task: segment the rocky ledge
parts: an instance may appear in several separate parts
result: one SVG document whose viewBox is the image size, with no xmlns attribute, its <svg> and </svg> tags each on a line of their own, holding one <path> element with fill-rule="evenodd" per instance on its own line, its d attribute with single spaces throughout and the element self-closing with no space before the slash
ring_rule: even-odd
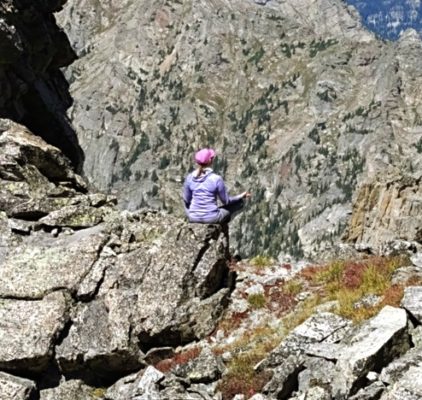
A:
<svg viewBox="0 0 422 400">
<path fill-rule="evenodd" d="M 58 149 L 46 143 L 23 127 L 8 120 L 0 120 L 0 273 L 0 367 L 3 372 L 0 379 L 0 398 L 27 398 L 37 389 L 57 386 L 60 379 L 78 378 L 93 385 L 107 385 L 124 375 L 138 370 L 168 353 L 165 348 L 184 344 L 202 338 L 213 330 L 230 294 L 233 280 L 226 258 L 226 245 L 218 227 L 194 226 L 170 216 L 146 210 L 130 213 L 117 211 L 114 207 L 115 199 L 105 195 L 88 193 L 83 179 L 74 173 L 69 162 Z M 71 392 L 84 391 L 84 385 L 65 383 Z M 50 389 L 40 398 L 90 398 L 50 395 Z"/>
</svg>

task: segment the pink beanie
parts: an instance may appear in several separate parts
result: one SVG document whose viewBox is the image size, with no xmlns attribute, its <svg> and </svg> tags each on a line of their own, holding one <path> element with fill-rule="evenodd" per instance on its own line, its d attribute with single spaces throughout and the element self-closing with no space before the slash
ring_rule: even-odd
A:
<svg viewBox="0 0 422 400">
<path fill-rule="evenodd" d="M 200 150 L 195 154 L 195 160 L 198 164 L 205 165 L 209 163 L 215 156 L 215 151 L 212 149 L 205 148 Z"/>
</svg>

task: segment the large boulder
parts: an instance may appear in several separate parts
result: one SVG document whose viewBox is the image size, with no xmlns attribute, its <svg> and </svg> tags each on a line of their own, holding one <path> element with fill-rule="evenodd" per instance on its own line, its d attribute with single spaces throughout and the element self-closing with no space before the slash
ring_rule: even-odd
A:
<svg viewBox="0 0 422 400">
<path fill-rule="evenodd" d="M 108 389 L 106 394 L 106 398 L 112 400 L 160 400 L 159 388 L 158 385 L 165 377 L 165 375 L 153 367 L 151 366 L 140 372 L 121 379 Z"/>
<path fill-rule="evenodd" d="M 409 287 L 405 289 L 404 296 L 401 304 L 413 317 L 420 325 L 422 322 L 422 286 L 412 286 L 414 287 Z"/>
<path fill-rule="evenodd" d="M 6 297 L 40 299 L 50 292 L 60 289 L 66 289 L 70 292 L 76 293 L 79 285 L 88 274 L 100 257 L 102 248 L 107 240 L 108 236 L 101 233 L 101 229 L 95 229 L 81 231 L 69 236 L 65 235 L 55 238 L 50 235 L 36 235 L 33 240 L 23 242 L 12 250 L 6 257 L 0 260 L 0 268 L 2 272 L 2 279 L 0 283 L 0 297 Z"/>
<path fill-rule="evenodd" d="M 164 374 L 150 365 L 149 367 L 144 370 L 121 379 L 108 389 L 105 398 L 108 400 L 187 400 L 221 400 L 221 396 L 215 393 L 215 386 L 209 387 L 203 384 L 192 384 L 188 378 L 179 378 L 171 374 Z"/>
<path fill-rule="evenodd" d="M 264 388 L 264 393 L 272 395 L 279 399 L 288 399 L 291 395 L 298 385 L 298 376 L 300 372 L 304 370 L 304 357 L 292 355 L 289 355 L 280 366 L 276 367 L 273 371 L 272 379 L 267 384 Z"/>
<path fill-rule="evenodd" d="M 35 220 L 65 205 L 71 204 L 74 198 L 79 194 L 86 192 L 86 186 L 83 180 L 74 172 L 68 159 L 66 159 L 58 148 L 49 145 L 39 137 L 35 136 L 26 128 L 9 120 L 1 119 L 0 124 L 0 180 L 1 184 L 0 195 L 0 208 L 9 216 Z"/>
<path fill-rule="evenodd" d="M 69 380 L 61 383 L 58 387 L 42 390 L 40 392 L 40 400 L 98 400 L 103 397 L 105 390 L 103 389 L 96 389 L 85 385 L 82 381 L 78 380 Z"/>
<path fill-rule="evenodd" d="M 111 236 L 104 251 L 109 255 L 102 262 L 98 262 L 81 286 L 79 294 L 87 281 L 96 288 L 94 301 L 80 304 L 75 307 L 69 334 L 57 349 L 57 358 L 61 368 L 66 373 L 83 373 L 107 378 L 110 374 L 133 371 L 143 365 L 144 351 L 157 346 L 173 346 L 203 337 L 214 329 L 230 294 L 231 278 L 225 257 L 225 248 L 220 236 L 220 228 L 190 224 L 161 213 L 142 211 L 137 213 L 115 213 L 107 222 L 103 230 Z"/>
<path fill-rule="evenodd" d="M 384 366 L 410 349 L 410 339 L 408 331 L 408 320 L 405 310 L 389 306 L 385 306 L 376 316 L 359 327 L 342 342 L 342 349 L 338 354 L 336 366 L 337 373 L 333 381 L 333 392 L 336 398 L 347 398 L 347 396 L 359 387 L 360 383 L 369 371 L 375 370 L 379 370 Z"/>
<path fill-rule="evenodd" d="M 389 364 L 384 368 L 382 370 L 380 376 L 380 380 L 386 384 L 391 385 L 399 380 L 406 375 L 411 367 L 420 366 L 422 363 L 422 346 L 419 345 L 411 349 L 403 355 Z"/>
<path fill-rule="evenodd" d="M 229 291 L 230 279 L 220 227 L 190 224 L 169 216 L 150 213 L 138 216 L 139 222 L 135 220 L 132 224 L 125 223 L 132 236 L 134 250 L 119 254 L 115 266 L 107 271 L 100 293 L 109 288 L 118 286 L 123 289 L 132 289 L 136 291 L 137 297 L 134 316 L 134 332 L 145 346 L 176 344 L 186 342 L 205 335 L 213 330 L 216 318 L 221 312 Z"/>
<path fill-rule="evenodd" d="M 0 369 L 12 371 L 23 371 L 39 373 L 45 371 L 54 356 L 54 347 L 69 317 L 68 313 L 69 301 L 62 292 L 55 292 L 46 296 L 41 300 L 24 300 L 0 299 L 0 344 Z"/>
<path fill-rule="evenodd" d="M 299 374 L 298 379 L 298 391 L 302 393 L 309 393 L 309 390 L 314 387 L 320 387 L 328 389 L 335 373 L 335 364 L 332 362 L 320 357 L 309 357 L 304 364 L 305 369 Z"/>
<path fill-rule="evenodd" d="M 193 225 L 162 212 L 143 210 L 132 213 L 119 211 L 114 206 L 114 198 L 100 193 L 88 193 L 84 180 L 73 171 L 69 162 L 58 149 L 31 134 L 26 128 L 12 122 L 0 120 L 0 207 L 5 210 L 0 213 L 0 297 L 2 318 L 5 322 L 0 328 L 0 334 L 4 344 L 0 352 L 0 367 L 41 375 L 52 362 L 54 354 L 62 374 L 107 383 L 146 365 L 144 352 L 154 347 L 176 346 L 205 336 L 213 330 L 228 300 L 233 279 L 228 267 L 226 238 L 220 226 Z"/>
<path fill-rule="evenodd" d="M 322 389 L 321 398 L 346 399 L 355 394 L 358 389 L 365 386 L 366 376 L 370 371 L 380 371 L 390 363 L 408 351 L 411 345 L 406 310 L 387 306 L 377 316 L 360 325 L 352 327 L 349 321 L 330 313 L 317 313 L 292 331 L 268 357 L 256 367 L 260 369 L 271 368 L 274 372 L 272 379 L 265 388 L 265 392 L 279 399 L 287 399 L 295 389 L 305 397 L 314 396 Z M 414 349 L 412 357 L 400 359 L 390 365 L 396 365 L 388 375 L 387 368 L 383 374 L 393 379 L 384 378 L 386 383 L 395 382 L 413 365 L 419 360 L 419 352 Z M 357 395 L 356 399 L 363 399 L 375 392 L 380 396 L 384 385 L 375 386 Z"/>
<path fill-rule="evenodd" d="M 329 312 L 318 312 L 297 327 L 282 341 L 278 347 L 274 349 L 264 361 L 257 366 L 258 369 L 282 365 L 287 357 L 291 355 L 301 355 L 307 353 L 324 357 L 328 359 L 333 358 L 326 354 L 332 353 L 331 348 L 336 346 L 335 344 L 344 338 L 351 326 L 351 321 Z M 313 354 L 318 350 L 319 354 Z M 320 355 L 322 351 L 324 355 Z"/>
<path fill-rule="evenodd" d="M 117 376 L 139 369 L 142 365 L 143 352 L 139 349 L 137 339 L 132 334 L 132 322 L 135 312 L 134 306 L 137 294 L 113 289 L 99 299 L 77 305 L 74 311 L 75 315 L 72 319 L 72 325 L 68 335 L 60 346 L 56 350 L 56 357 L 63 372 L 68 375 L 77 374 L 83 372 L 88 379 L 92 375 L 107 381 L 113 380 Z"/>
<path fill-rule="evenodd" d="M 418 366 L 414 366 L 409 369 L 406 374 L 402 376 L 399 380 L 395 382 L 392 386 L 387 392 L 383 394 L 380 400 L 416 400 L 422 398 L 422 366 L 419 364 Z"/>
<path fill-rule="evenodd" d="M 270 355 L 255 367 L 259 369 L 270 368 L 275 370 L 271 380 L 264 388 L 264 392 L 280 399 L 286 399 L 300 386 L 303 391 L 312 390 L 310 383 L 322 382 L 326 378 L 330 379 L 333 375 L 334 364 L 327 361 L 318 366 L 309 358 L 308 354 L 331 359 L 337 355 L 333 356 L 333 348 L 337 349 L 337 342 L 344 338 L 352 323 L 348 320 L 329 312 L 319 312 L 309 318 L 291 332 Z M 318 372 L 323 367 L 324 373 Z"/>
</svg>

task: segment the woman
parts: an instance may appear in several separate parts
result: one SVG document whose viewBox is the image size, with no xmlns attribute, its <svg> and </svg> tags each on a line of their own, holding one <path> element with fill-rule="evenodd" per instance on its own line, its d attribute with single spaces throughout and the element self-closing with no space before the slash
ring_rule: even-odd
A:
<svg viewBox="0 0 422 400">
<path fill-rule="evenodd" d="M 219 224 L 229 222 L 234 214 L 242 209 L 244 205 L 244 199 L 251 196 L 249 192 L 245 192 L 231 198 L 228 194 L 222 177 L 213 172 L 211 167 L 216 152 L 212 149 L 205 148 L 195 153 L 195 160 L 198 165 L 197 169 L 188 175 L 184 183 L 183 198 L 185 205 L 185 210 L 190 222 L 212 224 Z M 218 208 L 217 201 L 218 197 L 223 205 Z"/>
</svg>

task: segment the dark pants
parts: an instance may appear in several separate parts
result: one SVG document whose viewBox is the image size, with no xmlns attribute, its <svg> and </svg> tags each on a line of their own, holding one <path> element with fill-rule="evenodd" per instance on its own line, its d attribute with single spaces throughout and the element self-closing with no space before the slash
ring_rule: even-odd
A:
<svg viewBox="0 0 422 400">
<path fill-rule="evenodd" d="M 219 214 L 218 218 L 214 221 L 207 223 L 210 224 L 217 224 L 221 225 L 222 229 L 223 236 L 223 240 L 225 252 L 225 256 L 227 260 L 230 260 L 231 258 L 229 247 L 230 247 L 229 242 L 230 242 L 229 237 L 229 222 L 243 209 L 244 205 L 244 201 L 245 200 L 241 199 L 228 205 L 223 206 L 219 207 Z"/>
<path fill-rule="evenodd" d="M 245 200 L 241 199 L 228 205 L 223 206 L 219 207 L 220 215 L 218 220 L 216 223 L 226 224 L 232 220 L 235 215 L 236 215 L 243 209 L 244 205 L 244 201 Z"/>
</svg>

